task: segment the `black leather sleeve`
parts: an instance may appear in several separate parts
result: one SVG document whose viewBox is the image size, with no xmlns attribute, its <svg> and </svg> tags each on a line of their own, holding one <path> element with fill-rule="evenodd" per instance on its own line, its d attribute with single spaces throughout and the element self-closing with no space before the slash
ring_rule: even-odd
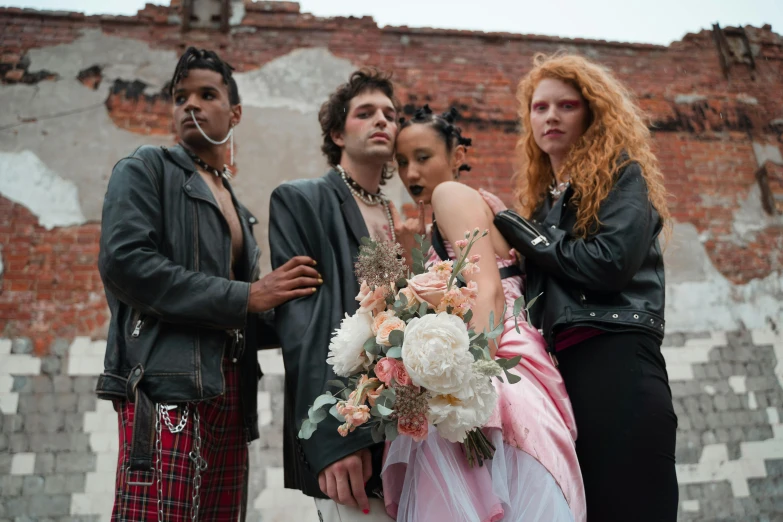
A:
<svg viewBox="0 0 783 522">
<path fill-rule="evenodd" d="M 294 432 L 294 438 L 315 398 L 326 391 L 326 381 L 337 378 L 326 361 L 331 337 L 342 316 L 341 285 L 328 235 L 318 214 L 309 200 L 297 187 L 284 184 L 273 191 L 270 204 L 269 235 L 272 269 L 277 268 L 295 256 L 308 255 L 319 263 L 316 267 L 323 276 L 324 282 L 312 296 L 292 300 L 275 308 L 275 320 L 284 358 L 286 373 L 286 387 L 292 392 Z M 340 422 L 328 414 L 326 419 L 320 423 L 310 439 L 293 441 L 304 451 L 307 467 L 315 475 L 332 463 L 373 444 L 370 430 L 359 429 L 343 438 L 337 431 Z"/>
<path fill-rule="evenodd" d="M 250 284 L 207 275 L 189 270 L 175 263 L 161 253 L 164 226 L 159 183 L 154 173 L 140 157 L 128 157 L 117 163 L 112 172 L 103 206 L 98 267 L 104 285 L 119 299 L 145 315 L 150 315 L 166 322 L 224 329 L 242 328 L 246 324 Z"/>
<path fill-rule="evenodd" d="M 601 205 L 598 215 L 600 226 L 599 232 L 584 239 L 571 237 L 564 231 L 554 226 L 546 227 L 526 219 L 510 210 L 502 211 L 496 215 L 494 223 L 509 243 L 530 261 L 547 273 L 567 283 L 591 290 L 614 292 L 622 290 L 640 268 L 649 250 L 651 238 L 655 240 L 658 231 L 653 230 L 658 224 L 641 170 L 637 163 L 631 163 L 622 170 L 608 197 Z"/>
</svg>

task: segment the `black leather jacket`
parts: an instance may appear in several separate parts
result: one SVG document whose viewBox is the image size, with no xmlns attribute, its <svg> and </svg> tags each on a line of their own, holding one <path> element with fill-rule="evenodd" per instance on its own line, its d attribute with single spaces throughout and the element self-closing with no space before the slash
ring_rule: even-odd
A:
<svg viewBox="0 0 783 522">
<path fill-rule="evenodd" d="M 330 464 L 363 448 L 371 448 L 373 473 L 365 488 L 369 495 L 379 497 L 383 444 L 374 444 L 369 429 L 359 428 L 344 438 L 337 433 L 339 422 L 330 414 L 320 424 L 309 440 L 300 440 L 297 435 L 299 428 L 315 398 L 327 390 L 326 382 L 337 377 L 326 362 L 331 337 L 345 315 L 354 313 L 359 305 L 355 298 L 361 288 L 354 273 L 361 238 L 370 236 L 360 210 L 349 190 L 333 168 L 321 178 L 284 183 L 272 192 L 270 205 L 269 236 L 272 267 L 278 267 L 293 256 L 306 255 L 315 259 L 324 282 L 314 295 L 289 301 L 275 308 L 275 320 L 283 354 L 286 374 L 284 408 L 284 451 L 285 487 L 301 490 L 311 497 L 326 498 L 319 488 L 317 474 Z"/>
<path fill-rule="evenodd" d="M 614 187 L 599 209 L 600 230 L 586 239 L 575 239 L 572 234 L 576 218 L 576 211 L 568 202 L 573 190 L 570 186 L 553 207 L 548 202 L 536 212 L 533 220 L 527 220 L 510 210 L 499 212 L 493 222 L 509 243 L 524 256 L 526 277 L 525 295 L 528 301 L 540 294 L 542 298 L 531 307 L 531 322 L 542 330 L 552 350 L 556 334 L 573 326 L 588 326 L 612 332 L 627 331 L 647 332 L 660 340 L 664 334 L 665 285 L 663 259 L 658 237 L 662 227 L 661 219 L 651 203 L 640 166 L 636 163 L 630 163 L 618 172 Z"/>
<path fill-rule="evenodd" d="M 240 366 L 240 381 L 245 431 L 248 442 L 258 437 L 256 402 L 258 380 L 261 375 L 256 356 L 259 337 L 271 343 L 271 326 L 259 332 L 265 321 L 247 311 L 250 283 L 258 278 L 260 251 L 251 230 L 257 220 L 232 196 L 244 234 L 243 258 L 237 262 L 235 280 L 229 280 L 231 241 L 228 226 L 210 190 L 181 146 L 169 148 L 144 146 L 116 164 L 109 182 L 102 214 L 99 267 L 111 313 L 105 360 L 105 370 L 98 380 L 97 391 L 100 398 L 136 401 L 140 393 L 149 403 L 201 401 L 219 396 L 224 392 L 224 379 L 221 366 L 224 355 L 232 357 Z M 243 335 L 242 342 L 236 342 L 237 334 Z"/>
</svg>

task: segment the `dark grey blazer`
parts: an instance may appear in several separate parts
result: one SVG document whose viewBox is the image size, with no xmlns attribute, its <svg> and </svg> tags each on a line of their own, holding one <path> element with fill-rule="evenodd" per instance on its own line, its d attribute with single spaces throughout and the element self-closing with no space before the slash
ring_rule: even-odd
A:
<svg viewBox="0 0 783 522">
<path fill-rule="evenodd" d="M 329 414 L 309 440 L 297 439 L 298 430 L 315 398 L 327 389 L 326 382 L 336 378 L 326 360 L 331 336 L 346 314 L 353 314 L 359 307 L 355 298 L 361 288 L 354 273 L 361 237 L 370 236 L 358 206 L 339 174 L 333 169 L 321 178 L 288 182 L 279 186 L 271 195 L 269 227 L 269 237 L 272 267 L 277 268 L 294 256 L 307 255 L 315 259 L 324 283 L 314 295 L 293 300 L 278 307 L 275 312 L 275 322 L 283 353 L 286 375 L 284 418 L 284 451 L 285 487 L 299 489 L 309 496 L 325 498 L 318 485 L 317 474 L 332 463 L 361 449 L 371 447 L 373 451 L 373 475 L 366 488 L 369 495 L 378 496 L 383 445 L 373 444 L 369 429 L 358 429 L 344 438 L 337 433 L 338 421 Z"/>
</svg>

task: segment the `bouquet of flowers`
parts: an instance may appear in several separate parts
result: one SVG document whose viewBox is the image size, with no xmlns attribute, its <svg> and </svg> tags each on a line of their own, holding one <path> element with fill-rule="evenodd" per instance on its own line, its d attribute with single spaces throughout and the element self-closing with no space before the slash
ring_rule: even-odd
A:
<svg viewBox="0 0 783 522">
<path fill-rule="evenodd" d="M 357 277 L 362 282 L 359 296 L 360 308 L 354 315 L 345 317 L 331 340 L 327 361 L 336 375 L 348 379 L 329 381 L 328 386 L 336 388 L 316 398 L 300 428 L 299 437 L 307 440 L 329 413 L 340 421 L 339 434 L 346 436 L 358 428 L 371 430 L 374 441 L 392 440 L 402 433 L 418 441 L 425 440 L 431 424 L 446 440 L 462 443 L 470 466 L 492 457 L 495 449 L 480 429 L 489 419 L 499 399 L 490 379 L 506 377 L 511 384 L 521 378 L 507 371 L 518 364 L 520 358 L 492 359 L 488 345 L 503 333 L 503 316 L 497 322 L 490 312 L 490 331 L 475 332 L 471 327 L 472 309 L 479 290 L 475 281 L 466 281 L 465 277 L 478 271 L 479 256 L 470 254 L 472 246 L 489 232 L 476 229 L 454 244 L 462 250 L 458 259 L 426 263 L 425 256 L 430 244 L 420 235 L 416 239 L 419 247 L 412 251 L 412 273 L 406 274 L 400 245 L 364 238 L 356 268 Z M 514 317 L 518 316 L 525 304 L 521 297 L 514 305 Z"/>
</svg>

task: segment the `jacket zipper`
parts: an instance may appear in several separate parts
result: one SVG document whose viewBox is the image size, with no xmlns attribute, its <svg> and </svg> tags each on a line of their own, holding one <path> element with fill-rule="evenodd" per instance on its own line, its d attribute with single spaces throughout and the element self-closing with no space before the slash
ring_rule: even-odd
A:
<svg viewBox="0 0 783 522">
<path fill-rule="evenodd" d="M 132 322 L 135 325 L 131 335 L 134 338 L 138 338 L 140 335 L 142 327 L 144 323 L 144 318 L 142 317 L 140 312 L 136 311 L 135 310 Z"/>
<path fill-rule="evenodd" d="M 198 210 L 196 202 L 194 200 L 193 205 L 194 235 L 194 271 L 198 272 L 200 267 L 199 258 L 200 255 L 199 250 Z M 197 328 L 196 337 L 195 355 L 196 367 L 196 383 L 200 396 L 203 396 L 203 390 L 201 370 L 200 345 L 200 334 Z"/>
<path fill-rule="evenodd" d="M 535 246 L 543 242 L 545 246 L 549 246 L 550 243 L 546 237 L 539 233 L 531 226 L 524 220 L 520 218 L 513 214 L 507 213 L 499 214 L 504 218 L 513 222 L 518 225 L 524 230 L 535 237 L 531 240 L 531 245 Z"/>
</svg>

